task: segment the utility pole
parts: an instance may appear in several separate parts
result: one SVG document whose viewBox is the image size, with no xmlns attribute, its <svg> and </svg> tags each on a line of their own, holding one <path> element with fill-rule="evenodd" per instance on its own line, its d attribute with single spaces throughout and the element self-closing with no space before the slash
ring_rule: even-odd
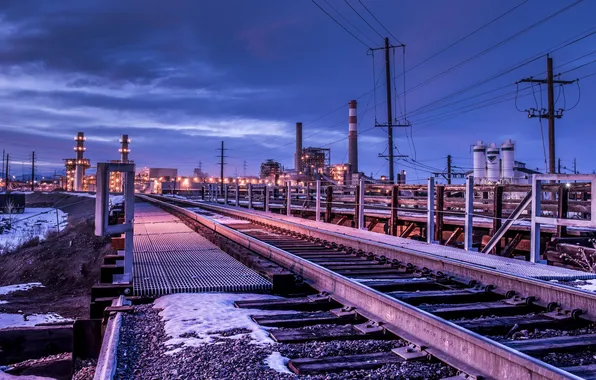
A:
<svg viewBox="0 0 596 380">
<path fill-rule="evenodd" d="M 557 171 L 558 174 L 561 174 L 561 158 L 558 158 L 558 162 Z"/>
<path fill-rule="evenodd" d="M 223 189 L 224 177 L 224 166 L 226 163 L 224 162 L 224 158 L 228 157 L 224 155 L 225 150 L 227 150 L 228 149 L 224 149 L 224 141 L 221 141 L 220 155 L 218 156 L 220 159 L 220 175 L 221 185 Z"/>
<path fill-rule="evenodd" d="M 31 182 L 31 191 L 33 192 L 35 188 L 35 159 L 36 161 L 35 155 L 35 151 L 33 151 L 32 154 L 32 169 L 31 167 L 32 172 L 31 177 L 32 177 Z"/>
<path fill-rule="evenodd" d="M 385 39 L 385 58 L 386 84 L 387 106 L 387 113 L 388 143 L 389 175 L 389 179 L 392 184 L 394 183 L 394 161 L 393 138 L 393 130 L 392 123 L 393 119 L 392 112 L 391 84 L 390 58 L 389 47 L 389 39 L 387 36 Z"/>
<path fill-rule="evenodd" d="M 452 157 L 453 156 L 449 155 L 447 157 L 447 184 L 449 184 L 450 186 L 452 179 Z"/>
<path fill-rule="evenodd" d="M 247 161 L 243 161 L 243 175 L 246 179 L 247 167 Z"/>
<path fill-rule="evenodd" d="M 9 187 L 9 155 L 7 152 L 6 156 L 6 160 L 5 175 L 5 179 L 6 193 L 8 193 Z"/>
<path fill-rule="evenodd" d="M 573 160 L 573 170 L 574 174 L 578 174 L 577 167 L 577 162 L 575 157 Z"/>
<path fill-rule="evenodd" d="M 405 45 L 401 44 L 396 46 L 390 45 L 388 36 L 386 37 L 384 47 L 374 48 L 370 49 L 373 53 L 377 50 L 384 50 L 385 56 L 386 89 L 387 117 L 387 125 L 379 124 L 375 125 L 378 127 L 387 127 L 388 143 L 388 155 L 386 156 L 379 154 L 379 157 L 387 157 L 389 162 L 389 180 L 392 184 L 395 183 L 395 170 L 394 166 L 396 157 L 394 153 L 393 132 L 393 127 L 403 127 L 410 126 L 410 123 L 400 124 L 394 124 L 392 110 L 391 73 L 390 50 L 399 47 L 405 48 Z M 399 156 L 403 158 L 408 156 Z"/>
<path fill-rule="evenodd" d="M 554 80 L 553 69 L 553 59 L 547 54 L 547 79 L 533 79 L 532 77 L 523 79 L 517 83 L 530 83 L 547 84 L 548 110 L 537 110 L 533 108 L 527 110 L 529 119 L 530 118 L 538 117 L 544 119 L 548 119 L 548 137 L 549 159 L 549 173 L 554 174 L 555 172 L 555 119 L 559 119 L 562 117 L 563 109 L 555 110 L 554 88 L 554 84 L 564 85 L 573 83 L 576 81 Z"/>
</svg>

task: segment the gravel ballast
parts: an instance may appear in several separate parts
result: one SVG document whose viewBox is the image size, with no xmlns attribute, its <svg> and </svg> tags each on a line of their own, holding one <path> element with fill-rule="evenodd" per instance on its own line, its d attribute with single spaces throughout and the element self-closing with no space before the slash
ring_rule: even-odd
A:
<svg viewBox="0 0 596 380">
<path fill-rule="evenodd" d="M 348 371 L 311 376 L 297 376 L 289 372 L 286 367 L 280 365 L 283 374 L 271 368 L 267 362 L 270 355 L 292 358 L 346 355 L 388 351 L 392 348 L 402 346 L 403 342 L 399 340 L 373 340 L 333 342 L 314 342 L 298 344 L 254 344 L 248 335 L 237 335 L 248 331 L 242 329 L 219 331 L 217 336 L 211 338 L 211 342 L 191 347 L 181 345 L 173 346 L 164 344 L 172 337 L 167 336 L 159 310 L 150 305 L 138 305 L 133 314 L 125 314 L 122 325 L 118 355 L 118 366 L 115 379 L 235 379 L 339 379 L 441 379 L 455 374 L 453 369 L 441 363 L 415 362 L 387 365 L 375 370 L 359 371 Z"/>
</svg>

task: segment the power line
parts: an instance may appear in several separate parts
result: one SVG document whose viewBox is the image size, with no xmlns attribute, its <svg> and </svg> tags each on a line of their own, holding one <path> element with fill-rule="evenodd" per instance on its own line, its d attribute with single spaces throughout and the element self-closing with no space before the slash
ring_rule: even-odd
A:
<svg viewBox="0 0 596 380">
<path fill-rule="evenodd" d="M 455 43 L 450 45 L 436 53 L 435 53 L 421 62 L 406 70 L 400 75 L 404 75 L 408 72 L 423 64 L 454 46 L 458 44 L 472 35 L 485 28 L 485 27 L 501 18 L 516 9 L 514 7 L 498 17 L 459 40 Z M 555 49 L 554 47 L 550 50 L 551 53 L 574 44 L 584 39 L 596 34 L 595 28 L 591 28 L 586 31 L 578 34 L 569 39 L 578 37 L 585 33 L 589 33 L 579 38 Z M 342 109 L 344 105 L 342 105 L 327 113 L 313 120 L 312 122 L 317 121 L 334 113 Z M 374 89 L 366 92 L 354 98 L 357 100 L 369 94 L 374 91 Z M 537 59 L 550 51 L 548 50 L 544 51 Z M 485 82 L 474 84 L 476 86 L 485 83 Z M 488 79 L 491 80 L 496 79 L 496 77 Z M 392 33 L 385 29 L 390 35 Z M 385 86 L 384 82 L 380 87 Z M 519 6 L 523 5 L 523 1 Z M 359 2 L 364 6 L 360 0 Z M 391 35 L 397 40 L 395 36 Z M 498 76 L 506 74 L 504 73 Z M 385 104 L 383 102 L 379 104 Z"/>
<path fill-rule="evenodd" d="M 311 1 L 320 9 L 330 18 L 343 29 L 358 41 L 366 47 L 370 49 L 370 47 L 354 34 L 345 27 L 330 14 L 323 8 L 314 0 Z"/>
<path fill-rule="evenodd" d="M 547 21 L 568 10 L 584 1 L 585 0 L 577 0 L 577 1 L 538 21 L 493 45 L 447 69 L 416 85 L 406 91 L 409 92 L 422 87 L 458 68 L 482 56 L 524 34 Z"/>
<path fill-rule="evenodd" d="M 322 0 L 332 9 L 346 22 L 353 28 L 365 37 L 373 44 L 374 44 L 374 42 L 367 34 L 363 32 L 351 22 L 340 12 L 331 4 L 326 0 Z"/>
<path fill-rule="evenodd" d="M 501 14 L 487 23 L 476 29 L 453 43 L 433 54 L 415 65 L 407 70 L 406 73 L 418 67 L 439 55 L 462 42 L 472 36 L 494 23 L 517 9 L 529 1 L 530 0 L 525 0 L 512 8 Z"/>
<path fill-rule="evenodd" d="M 358 16 L 382 39 L 384 38 L 365 18 L 347 1 L 349 0 L 344 0 L 345 2 Z"/>
<path fill-rule="evenodd" d="M 593 60 L 591 61 L 576 67 L 563 72 L 557 75 L 562 75 L 576 70 L 582 68 L 591 64 L 596 63 L 596 60 Z"/>
<path fill-rule="evenodd" d="M 392 38 L 400 44 L 403 45 L 384 25 L 378 20 L 375 16 L 366 6 L 361 0 L 358 0 L 361 5 L 373 18 Z"/>
</svg>

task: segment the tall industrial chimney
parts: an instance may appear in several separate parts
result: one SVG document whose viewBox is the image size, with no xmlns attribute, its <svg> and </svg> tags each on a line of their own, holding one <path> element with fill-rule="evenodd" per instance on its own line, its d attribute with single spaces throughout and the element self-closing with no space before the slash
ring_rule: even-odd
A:
<svg viewBox="0 0 596 380">
<path fill-rule="evenodd" d="M 349 103 L 349 121 L 348 144 L 348 160 L 350 168 L 350 176 L 349 178 L 351 183 L 351 174 L 358 173 L 358 150 L 357 127 L 357 101 L 352 99 Z"/>
<path fill-rule="evenodd" d="M 296 140 L 295 163 L 295 169 L 297 174 L 300 174 L 302 171 L 302 122 L 297 122 L 296 125 Z"/>
<path fill-rule="evenodd" d="M 76 138 L 75 136 L 76 145 L 74 149 L 76 153 L 75 174 L 74 183 L 74 191 L 83 191 L 83 185 L 85 168 L 84 161 L 84 152 L 86 148 L 84 146 L 85 138 L 83 132 L 78 132 Z"/>
<path fill-rule="evenodd" d="M 130 150 L 129 148 L 130 140 L 127 134 L 123 134 L 120 139 L 121 147 L 119 151 L 121 154 L 121 162 L 124 163 L 128 163 Z"/>
</svg>

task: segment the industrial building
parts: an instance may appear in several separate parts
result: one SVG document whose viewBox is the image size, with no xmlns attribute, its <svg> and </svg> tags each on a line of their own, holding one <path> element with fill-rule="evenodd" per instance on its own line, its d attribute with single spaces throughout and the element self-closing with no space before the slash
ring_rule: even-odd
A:
<svg viewBox="0 0 596 380">
<path fill-rule="evenodd" d="M 487 184 L 530 184 L 532 174 L 539 174 L 541 173 L 527 168 L 526 164 L 515 160 L 515 144 L 512 140 L 508 139 L 499 148 L 495 143 L 491 143 L 487 146 L 482 141 L 478 141 L 473 147 L 473 170 L 467 174 L 473 174 L 476 183 Z"/>
</svg>

